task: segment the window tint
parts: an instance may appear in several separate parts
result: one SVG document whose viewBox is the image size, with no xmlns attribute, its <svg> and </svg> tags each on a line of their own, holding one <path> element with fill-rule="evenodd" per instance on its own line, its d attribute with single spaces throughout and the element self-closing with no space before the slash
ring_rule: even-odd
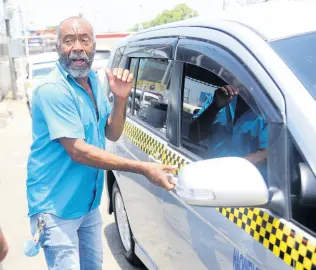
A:
<svg viewBox="0 0 316 270">
<path fill-rule="evenodd" d="M 300 224 L 314 232 L 316 232 L 316 218 L 315 214 L 316 208 L 316 177 L 311 171 L 307 163 L 298 149 L 293 142 L 291 149 L 290 158 L 290 167 L 291 194 L 291 198 L 292 218 Z"/>
<path fill-rule="evenodd" d="M 171 62 L 167 60 L 147 59 L 140 59 L 136 85 L 135 100 L 135 114 L 138 118 L 165 134 L 166 132 L 166 124 L 169 94 L 169 85 L 171 66 Z"/>
<path fill-rule="evenodd" d="M 230 97 L 225 94 L 230 91 L 238 93 L 238 90 L 231 86 L 213 73 L 197 66 L 187 64 L 185 68 L 181 124 L 181 143 L 183 147 L 204 159 L 232 156 L 243 157 L 255 164 L 265 178 L 267 174 L 268 123 L 263 117 L 254 112 L 247 102 L 248 98 L 243 93 Z"/>
</svg>

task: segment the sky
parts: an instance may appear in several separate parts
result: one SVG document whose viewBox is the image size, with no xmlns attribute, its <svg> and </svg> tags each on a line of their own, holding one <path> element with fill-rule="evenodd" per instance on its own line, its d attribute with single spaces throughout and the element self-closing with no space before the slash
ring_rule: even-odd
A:
<svg viewBox="0 0 316 270">
<path fill-rule="evenodd" d="M 69 16 L 78 15 L 79 12 L 83 12 L 84 17 L 88 19 L 94 26 L 96 32 L 119 31 L 126 31 L 136 24 L 142 22 L 150 20 L 166 9 L 171 9 L 179 3 L 186 3 L 192 8 L 198 11 L 201 16 L 210 16 L 215 13 L 222 11 L 223 1 L 229 2 L 233 0 L 155 0 L 121 0 L 117 1 L 101 0 L 10 0 L 20 7 L 22 15 L 26 28 L 33 29 L 42 29 L 47 27 L 56 25 L 61 21 Z"/>
</svg>

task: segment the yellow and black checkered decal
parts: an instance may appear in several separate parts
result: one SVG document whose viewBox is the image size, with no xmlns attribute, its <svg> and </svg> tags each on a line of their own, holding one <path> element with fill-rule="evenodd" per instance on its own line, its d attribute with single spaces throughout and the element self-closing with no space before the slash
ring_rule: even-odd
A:
<svg viewBox="0 0 316 270">
<path fill-rule="evenodd" d="M 135 126 L 128 122 L 126 122 L 124 129 L 124 135 L 128 138 L 137 146 L 143 151 L 149 155 L 153 156 L 157 159 L 161 160 L 163 164 L 178 165 L 178 169 L 175 172 L 176 175 L 179 171 L 179 169 L 187 163 L 187 161 L 168 149 L 166 144 L 160 142 L 154 138 L 150 136 L 139 128 Z"/>
<path fill-rule="evenodd" d="M 283 260 L 286 264 L 300 270 L 316 269 L 316 240 L 312 238 L 308 239 L 299 232 L 295 231 L 292 227 L 273 216 L 269 213 L 259 208 L 216 208 L 221 214 L 246 232 L 268 249 L 276 256 Z M 188 163 L 185 159 L 181 157 L 173 151 L 169 150 L 166 144 L 160 142 L 139 128 L 127 121 L 124 130 L 124 135 L 129 139 L 137 146 L 146 153 L 154 156 L 165 164 L 178 165 L 177 174 L 181 167 Z"/>
</svg>

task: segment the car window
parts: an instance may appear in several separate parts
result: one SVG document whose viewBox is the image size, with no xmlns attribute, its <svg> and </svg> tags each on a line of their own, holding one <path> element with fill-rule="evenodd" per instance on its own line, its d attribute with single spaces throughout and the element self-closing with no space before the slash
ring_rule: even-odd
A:
<svg viewBox="0 0 316 270">
<path fill-rule="evenodd" d="M 32 77 L 33 79 L 37 79 L 49 74 L 55 67 L 53 66 L 54 67 L 49 67 L 38 69 L 33 69 L 32 73 Z"/>
<path fill-rule="evenodd" d="M 134 78 L 134 84 L 128 99 L 127 113 L 129 114 L 133 114 L 132 113 L 133 95 L 136 82 L 137 70 L 138 63 L 139 59 L 135 58 L 132 58 L 130 63 L 130 67 L 129 69 L 132 74 L 133 74 Z"/>
<path fill-rule="evenodd" d="M 94 60 L 102 60 L 109 59 L 110 55 L 111 55 L 110 51 L 96 51 L 95 55 Z"/>
<path fill-rule="evenodd" d="M 315 214 L 316 208 L 316 177 L 311 171 L 306 161 L 293 140 L 290 147 L 291 151 L 289 156 L 290 158 L 290 179 L 291 201 L 291 211 L 292 219 L 299 223 L 301 225 L 315 233 L 316 233 L 316 218 Z M 309 170 L 310 174 L 307 173 Z"/>
<path fill-rule="evenodd" d="M 316 78 L 315 74 L 316 64 L 316 54 L 315 50 L 316 42 L 316 32 L 306 34 L 270 42 L 271 47 L 273 48 L 284 61 L 300 80 L 313 97 L 316 100 Z"/>
<path fill-rule="evenodd" d="M 154 128 L 158 130 L 165 135 L 166 133 L 166 124 L 169 94 L 169 88 L 170 70 L 171 61 L 158 59 L 140 59 L 137 77 L 135 97 L 134 113 L 137 118 Z"/>
<path fill-rule="evenodd" d="M 229 89 L 233 91 L 240 91 L 230 85 L 215 74 L 205 69 L 194 65 L 186 64 L 185 68 L 184 83 L 182 101 L 181 128 L 181 146 L 203 159 L 207 159 L 231 156 L 243 157 L 255 164 L 265 179 L 267 174 L 268 122 L 260 115 L 252 109 L 248 102 L 249 98 L 243 92 L 228 100 L 226 93 Z M 226 100 L 226 105 L 219 106 L 220 100 Z"/>
</svg>

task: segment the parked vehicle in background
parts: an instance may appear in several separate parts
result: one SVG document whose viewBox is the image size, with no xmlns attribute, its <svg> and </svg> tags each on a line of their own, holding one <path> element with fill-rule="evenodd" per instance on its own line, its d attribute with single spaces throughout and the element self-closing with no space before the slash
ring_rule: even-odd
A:
<svg viewBox="0 0 316 270">
<path fill-rule="evenodd" d="M 316 2 L 270 1 L 263 4 L 253 5 L 218 19 L 206 20 L 199 18 L 156 27 L 122 39 L 109 61 L 109 66 L 131 69 L 135 77 L 134 91 L 130 97 L 126 123 L 122 137 L 115 143 L 107 142 L 108 150 L 130 159 L 177 165 L 178 171 L 172 175 L 178 182 L 175 190 L 169 192 L 149 182 L 142 175 L 112 170 L 106 172 L 107 193 L 109 201 L 109 213 L 114 213 L 117 226 L 126 259 L 136 265 L 140 260 L 150 269 L 200 270 L 237 269 L 316 269 L 316 102 Z M 195 120 L 202 107 L 225 84 L 239 91 L 237 102 L 243 100 L 242 106 L 218 107 L 226 116 L 211 123 Z M 241 132 L 236 144 L 228 137 L 228 146 L 262 149 L 266 155 L 259 165 L 231 152 L 220 158 L 211 156 L 222 146 L 222 133 L 215 132 L 219 122 L 233 138 L 233 132 Z M 164 98 L 141 98 L 142 93 L 156 91 Z M 238 126 L 242 115 L 248 116 L 246 124 Z M 198 140 L 192 134 L 198 136 L 204 132 L 208 136 Z M 265 132 L 265 136 L 259 143 L 257 134 Z M 144 105 L 144 111 L 136 111 Z M 110 95 L 108 87 L 105 92 Z"/>
<path fill-rule="evenodd" d="M 55 67 L 55 65 L 58 59 L 58 54 L 55 52 L 50 52 L 48 53 L 42 53 L 30 56 L 27 60 L 27 75 L 25 85 L 25 89 L 28 100 L 31 106 L 31 102 L 32 96 L 34 90 L 37 86 L 42 78 L 51 72 Z"/>
<path fill-rule="evenodd" d="M 93 63 L 91 68 L 98 74 L 98 77 L 102 86 L 103 86 L 105 77 L 105 68 L 107 67 L 108 63 L 108 61 L 111 55 L 111 51 L 109 47 L 100 45 L 99 47 L 97 44 Z"/>
</svg>

